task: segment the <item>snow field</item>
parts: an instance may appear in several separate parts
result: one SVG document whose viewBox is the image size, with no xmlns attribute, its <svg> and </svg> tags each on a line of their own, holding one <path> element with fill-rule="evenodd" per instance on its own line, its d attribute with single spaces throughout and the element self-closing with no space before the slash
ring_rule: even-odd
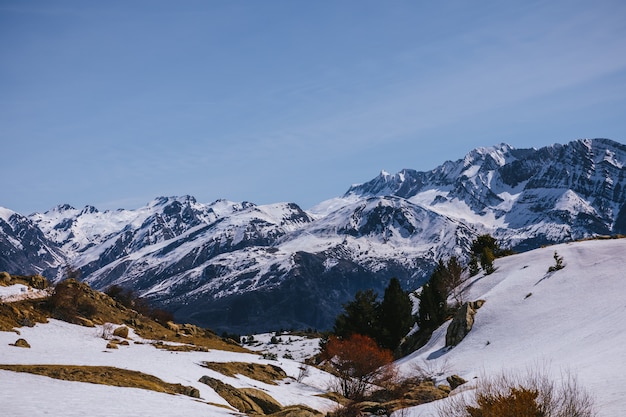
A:
<svg viewBox="0 0 626 417">
<path fill-rule="evenodd" d="M 415 365 L 447 370 L 441 382 L 445 383 L 445 375 L 457 374 L 470 381 L 483 375 L 494 375 L 504 371 L 523 372 L 530 368 L 543 368 L 557 381 L 563 373 L 571 372 L 582 386 L 594 396 L 600 416 L 615 417 L 626 415 L 626 293 L 626 240 L 590 241 L 558 245 L 495 260 L 496 272 L 488 276 L 479 275 L 470 281 L 466 300 L 484 299 L 487 303 L 477 312 L 473 329 L 459 345 L 449 350 L 444 349 L 447 323 L 437 330 L 428 345 L 398 362 L 401 370 L 409 374 Z M 548 268 L 555 263 L 553 256 L 555 251 L 564 258 L 565 268 L 552 273 L 547 273 Z M 432 405 L 413 407 L 411 416 L 426 416 L 434 410 Z"/>
<path fill-rule="evenodd" d="M 105 349 L 107 341 L 101 338 L 101 325 L 91 329 L 51 319 L 48 324 L 38 324 L 32 328 L 19 328 L 21 335 L 11 332 L 0 332 L 0 362 L 4 364 L 65 364 L 99 366 L 110 366 L 138 371 L 156 376 L 169 383 L 178 383 L 197 388 L 200 392 L 200 400 L 180 395 L 175 396 L 137 389 L 111 387 L 100 385 L 55 380 L 49 378 L 0 370 L 0 392 L 19 398 L 32 391 L 31 387 L 36 385 L 38 399 L 23 405 L 19 400 L 9 405 L 8 411 L 15 416 L 46 415 L 113 415 L 111 410 L 103 405 L 112 402 L 127 415 L 151 415 L 155 416 L 188 415 L 233 415 L 225 409 L 205 403 L 220 404 L 228 407 L 228 403 L 208 386 L 197 381 L 205 374 L 238 388 L 253 387 L 265 391 L 283 405 L 304 404 L 316 409 L 330 409 L 334 407 L 334 402 L 316 396 L 327 386 L 329 376 L 313 368 L 300 384 L 296 381 L 301 363 L 281 358 L 277 361 L 262 360 L 259 354 L 238 353 L 213 350 L 206 352 L 173 352 L 155 348 L 131 331 L 129 346 L 120 345 L 118 349 Z M 235 362 L 270 363 L 281 367 L 291 378 L 271 385 L 241 376 L 229 377 L 203 367 L 199 363 L 206 362 Z M 11 346 L 18 338 L 25 338 L 31 346 L 30 350 Z M 58 402 L 61 398 L 68 406 L 56 404 L 52 408 L 48 408 L 47 402 Z M 97 407 L 105 407 L 101 414 Z"/>
</svg>

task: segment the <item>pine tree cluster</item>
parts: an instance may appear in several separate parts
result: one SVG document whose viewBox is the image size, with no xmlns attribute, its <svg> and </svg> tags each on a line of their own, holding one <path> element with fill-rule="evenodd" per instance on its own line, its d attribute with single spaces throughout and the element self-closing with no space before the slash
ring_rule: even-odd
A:
<svg viewBox="0 0 626 417">
<path fill-rule="evenodd" d="M 411 328 L 413 323 L 412 306 L 408 293 L 402 289 L 400 282 L 397 278 L 392 278 L 385 291 L 382 302 L 377 301 L 378 295 L 371 289 L 357 292 L 354 300 L 344 305 L 344 312 L 337 317 L 333 329 L 333 334 L 341 338 L 347 338 L 354 334 L 371 337 L 382 348 L 395 350 Z"/>
</svg>

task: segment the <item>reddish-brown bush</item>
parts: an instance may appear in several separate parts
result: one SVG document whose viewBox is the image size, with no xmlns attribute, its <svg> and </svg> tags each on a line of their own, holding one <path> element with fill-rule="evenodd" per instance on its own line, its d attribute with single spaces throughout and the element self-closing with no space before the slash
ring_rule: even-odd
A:
<svg viewBox="0 0 626 417">
<path fill-rule="evenodd" d="M 321 356 L 330 363 L 336 370 L 338 374 L 338 389 L 343 396 L 350 399 L 361 399 L 371 384 L 379 384 L 395 376 L 392 365 L 393 355 L 390 350 L 379 348 L 375 341 L 369 337 L 357 334 L 353 334 L 345 340 L 332 336 L 326 344 Z"/>
</svg>

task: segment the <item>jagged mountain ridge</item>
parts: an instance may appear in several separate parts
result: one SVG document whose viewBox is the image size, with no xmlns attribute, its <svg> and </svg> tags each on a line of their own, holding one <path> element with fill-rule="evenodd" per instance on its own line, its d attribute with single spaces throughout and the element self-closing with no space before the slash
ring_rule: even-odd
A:
<svg viewBox="0 0 626 417">
<path fill-rule="evenodd" d="M 344 197 L 370 195 L 395 195 L 426 206 L 437 212 L 463 218 L 470 222 L 485 226 L 491 233 L 515 247 L 525 250 L 538 246 L 536 242 L 551 243 L 586 237 L 590 234 L 624 233 L 626 229 L 626 191 L 624 187 L 626 152 L 626 146 L 607 139 L 572 141 L 564 146 L 559 144 L 539 149 L 515 149 L 505 144 L 487 148 L 480 148 L 468 153 L 464 159 L 453 162 L 449 161 L 429 172 L 404 170 L 394 175 L 383 173 L 370 182 L 351 187 Z"/>
<path fill-rule="evenodd" d="M 42 253 L 51 252 L 46 261 L 36 262 L 34 246 L 10 247 L 22 257 L 3 257 L 0 269 L 33 268 L 51 275 L 66 262 L 82 269 L 84 279 L 100 290 L 114 283 L 134 289 L 175 312 L 178 318 L 217 329 L 245 332 L 283 328 L 327 328 L 345 302 L 359 289 L 372 288 L 381 293 L 391 276 L 399 277 L 408 288 L 416 288 L 425 280 L 437 259 L 455 254 L 463 258 L 473 237 L 478 233 L 491 232 L 506 245 L 525 250 L 547 243 L 626 231 L 625 146 L 607 139 L 581 140 L 539 149 L 515 149 L 506 144 L 474 150 L 458 161 L 448 161 L 428 173 L 406 169 L 394 175 L 383 173 L 372 181 L 351 187 L 344 196 L 324 202 L 307 212 L 291 202 L 263 206 L 219 200 L 210 204 L 199 204 L 192 196 L 160 198 L 139 209 L 100 212 L 90 206 L 80 211 L 65 205 L 21 219 L 39 236 Z M 4 248 L 21 239 L 7 220 L 9 209 L 0 218 Z"/>
</svg>

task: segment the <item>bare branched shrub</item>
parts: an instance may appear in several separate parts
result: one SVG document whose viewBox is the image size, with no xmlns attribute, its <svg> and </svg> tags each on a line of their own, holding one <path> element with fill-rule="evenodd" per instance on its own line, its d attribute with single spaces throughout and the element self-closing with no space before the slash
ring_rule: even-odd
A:
<svg viewBox="0 0 626 417">
<path fill-rule="evenodd" d="M 303 364 L 301 364 L 301 366 L 299 368 L 299 372 L 297 378 L 297 382 L 301 383 L 306 376 L 307 378 L 310 374 L 310 369 L 307 365 Z"/>
<path fill-rule="evenodd" d="M 546 371 L 536 368 L 521 373 L 504 373 L 491 377 L 481 377 L 474 391 L 452 396 L 448 401 L 444 402 L 439 406 L 438 413 L 440 417 L 591 417 L 596 416 L 593 399 L 586 391 L 579 386 L 576 378 L 571 373 L 564 373 L 558 382 L 549 378 Z"/>
<path fill-rule="evenodd" d="M 424 360 L 420 363 L 414 363 L 412 366 L 412 374 L 417 382 L 421 382 L 430 381 L 434 382 L 445 375 L 450 373 L 450 366 L 447 358 L 441 361 L 429 360 Z"/>
<path fill-rule="evenodd" d="M 362 417 L 363 413 L 357 403 L 351 402 L 342 406 L 338 406 L 335 410 L 328 414 L 329 417 Z"/>
<path fill-rule="evenodd" d="M 115 330 L 115 326 L 111 323 L 108 323 L 108 322 L 101 326 L 100 337 L 106 340 L 108 340 L 112 339 L 114 330 Z"/>
</svg>

